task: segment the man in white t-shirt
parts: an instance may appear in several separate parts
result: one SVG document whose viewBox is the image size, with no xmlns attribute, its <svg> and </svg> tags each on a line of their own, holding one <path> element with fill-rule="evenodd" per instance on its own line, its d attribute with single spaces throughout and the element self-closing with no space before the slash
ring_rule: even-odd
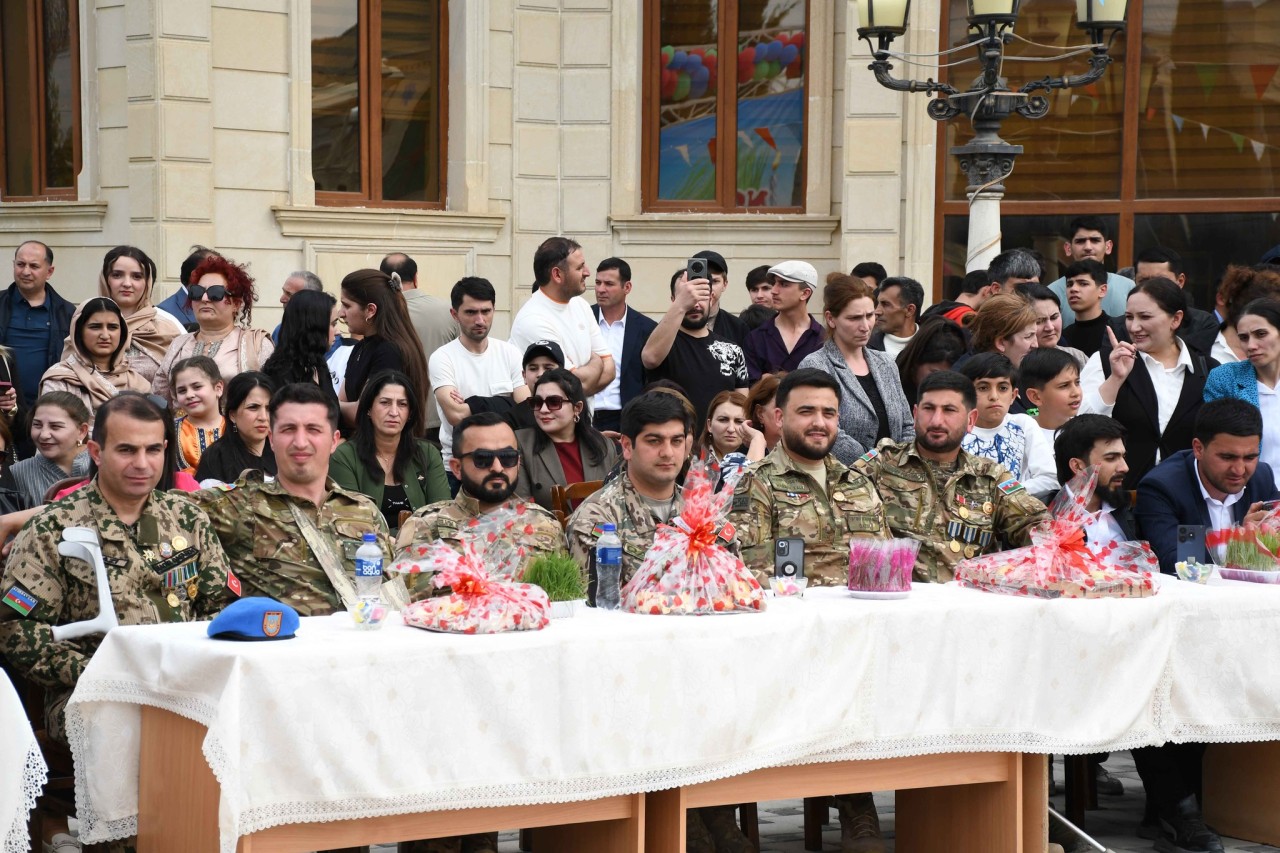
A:
<svg viewBox="0 0 1280 853">
<path fill-rule="evenodd" d="M 582 382 L 585 394 L 593 395 L 609 386 L 615 376 L 616 366 L 589 304 L 582 297 L 591 273 L 580 245 L 565 237 L 552 237 L 543 242 L 534 255 L 535 289 L 533 297 L 517 313 L 510 332 L 510 342 L 521 352 L 536 340 L 551 340 L 560 343 L 566 359 L 566 365 Z"/>
<path fill-rule="evenodd" d="M 467 277 L 456 283 L 451 292 L 452 316 L 459 323 L 460 335 L 431 354 L 429 361 L 429 377 L 441 421 L 440 440 L 445 461 L 451 457 L 453 427 L 472 412 L 467 398 L 505 396 L 518 404 L 530 395 L 522 374 L 522 351 L 506 341 L 489 338 L 493 317 L 496 294 L 492 284 L 483 278 Z"/>
</svg>

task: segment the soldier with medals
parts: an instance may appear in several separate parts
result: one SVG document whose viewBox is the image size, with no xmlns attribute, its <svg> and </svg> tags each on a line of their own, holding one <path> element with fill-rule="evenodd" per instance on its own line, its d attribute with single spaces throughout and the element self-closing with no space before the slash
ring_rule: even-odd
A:
<svg viewBox="0 0 1280 853">
<path fill-rule="evenodd" d="M 226 558 L 205 513 L 178 494 L 155 491 L 166 463 L 165 413 L 141 394 L 124 391 L 101 406 L 87 447 L 98 474 L 85 486 L 40 510 L 17 534 L 0 585 L 0 651 L 17 672 L 46 689 L 45 728 L 52 740 L 67 742 L 63 711 L 75 685 L 103 638 L 98 634 L 54 641 L 52 627 L 93 619 L 99 615 L 99 591 L 94 565 L 58 553 L 65 528 L 84 527 L 97 533 L 119 625 L 142 625 L 195 620 L 217 612 L 223 605 L 223 587 L 228 571 Z M 66 835 L 64 826 L 58 838 L 45 838 L 56 847 Z"/>
<path fill-rule="evenodd" d="M 793 535 L 805 539 L 804 572 L 811 585 L 842 586 L 848 583 L 849 541 L 856 536 L 886 538 L 888 533 L 881 499 L 866 476 L 845 466 L 831 454 L 839 431 L 840 385 L 827 371 L 804 367 L 787 374 L 778 386 L 773 416 L 777 418 L 782 439 L 764 460 L 750 467 L 736 486 L 731 519 L 739 532 L 744 562 L 764 585 L 773 569 L 775 541 Z M 872 853 L 884 850 L 875 804 L 870 792 L 834 796 L 841 826 L 841 849 L 847 853 Z"/>
<path fill-rule="evenodd" d="M 390 534 L 381 511 L 368 497 L 339 488 L 327 475 L 330 455 L 338 439 L 339 410 L 335 399 L 311 382 L 284 386 L 274 394 L 269 405 L 271 444 L 277 460 L 277 478 L 268 483 L 260 470 L 247 470 L 235 484 L 195 492 L 190 497 L 206 511 L 232 565 L 227 584 L 233 596 L 262 595 L 287 603 L 304 616 L 330 614 L 355 601 L 354 558 L 365 533 L 375 533 L 385 558 L 389 557 Z M 394 608 L 408 603 L 402 580 L 397 576 L 383 584 L 383 593 Z"/>
<path fill-rule="evenodd" d="M 1001 464 L 963 452 L 961 442 L 977 420 L 976 397 L 972 381 L 955 371 L 939 371 L 927 377 L 919 387 L 919 400 L 914 409 L 915 440 L 898 444 L 887 440 L 858 459 L 853 466 L 872 480 L 885 505 L 887 523 L 894 537 L 917 539 L 921 544 L 913 576 L 916 581 L 945 582 L 952 579 L 955 565 L 964 558 L 1030 544 L 1030 531 L 1049 518 L 1044 505 L 1026 491 L 1020 482 Z"/>
</svg>

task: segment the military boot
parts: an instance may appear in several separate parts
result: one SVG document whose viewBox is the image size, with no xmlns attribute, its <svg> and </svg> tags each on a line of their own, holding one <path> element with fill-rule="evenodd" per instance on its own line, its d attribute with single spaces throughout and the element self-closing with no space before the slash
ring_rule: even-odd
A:
<svg viewBox="0 0 1280 853">
<path fill-rule="evenodd" d="M 732 806 L 715 806 L 698 809 L 713 840 L 716 853 L 756 853 L 756 847 L 741 829 L 736 820 L 736 808 Z"/>
<path fill-rule="evenodd" d="M 686 841 L 685 845 L 686 853 L 715 853 L 715 844 L 703 820 L 700 809 L 691 809 L 686 812 Z"/>
<path fill-rule="evenodd" d="M 879 821 L 872 794 L 868 793 L 847 795 L 838 795 L 834 797 L 838 812 L 841 826 L 841 853 L 884 853 L 885 849 L 881 836 Z"/>
<path fill-rule="evenodd" d="M 462 853 L 498 853 L 498 832 L 467 835 L 462 838 Z"/>
</svg>

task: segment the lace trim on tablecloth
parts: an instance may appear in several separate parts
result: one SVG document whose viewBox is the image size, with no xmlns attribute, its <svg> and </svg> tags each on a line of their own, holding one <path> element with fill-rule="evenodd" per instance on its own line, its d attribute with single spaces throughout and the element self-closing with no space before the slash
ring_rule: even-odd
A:
<svg viewBox="0 0 1280 853">
<path fill-rule="evenodd" d="M 85 751 L 87 738 L 81 704 L 95 702 L 117 702 L 142 706 L 146 705 L 166 710 L 206 726 L 216 717 L 216 707 L 196 697 L 178 697 L 158 695 L 131 681 L 103 681 L 89 685 L 73 694 L 73 702 L 68 703 L 64 717 L 69 745 L 74 759 L 77 814 L 80 826 L 80 838 L 88 844 L 124 839 L 137 834 L 137 814 L 111 821 L 100 819 L 95 812 L 84 770 L 88 763 Z"/>
<path fill-rule="evenodd" d="M 276 803 L 240 810 L 232 836 L 220 839 L 221 853 L 234 853 L 239 837 L 286 824 L 309 823 L 472 808 L 563 803 L 635 794 L 709 782 L 769 767 L 958 752 L 999 752 L 1085 754 L 1144 746 L 1170 739 L 1220 742 L 1280 740 L 1280 723 L 1175 727 L 1178 738 L 1165 731 L 1173 673 L 1167 665 L 1154 691 L 1151 724 L 1115 740 L 1070 743 L 1036 732 L 975 732 L 916 736 L 833 745 L 829 737 L 817 738 L 768 752 L 706 762 L 694 767 L 667 768 L 602 778 L 553 780 L 495 786 L 476 786 L 382 798 L 351 798 L 321 802 Z M 89 842 L 112 840 L 137 834 L 137 816 L 109 822 L 97 821 L 87 800 L 79 753 L 85 738 L 79 704 L 90 702 L 122 702 L 163 708 L 208 727 L 217 710 L 198 698 L 159 696 L 131 682 L 102 682 L 77 695 L 67 710 L 68 735 L 77 759 L 76 785 L 82 837 Z M 204 755 L 220 786 L 233 772 L 225 745 L 212 735 L 204 743 Z"/>
<path fill-rule="evenodd" d="M 38 743 L 33 740 L 29 747 L 23 767 L 22 792 L 18 811 L 14 816 L 14 822 L 3 838 L 3 843 L 0 848 L 5 853 L 28 853 L 30 838 L 28 828 L 29 813 L 35 808 L 37 800 L 47 781 L 47 768 Z"/>
</svg>

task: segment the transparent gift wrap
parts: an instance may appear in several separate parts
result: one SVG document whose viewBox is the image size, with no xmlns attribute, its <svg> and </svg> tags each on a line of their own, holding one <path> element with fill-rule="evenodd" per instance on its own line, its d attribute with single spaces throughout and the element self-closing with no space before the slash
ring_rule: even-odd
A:
<svg viewBox="0 0 1280 853">
<path fill-rule="evenodd" d="M 848 588 L 854 597 L 881 598 L 904 598 L 910 592 L 912 574 L 920 543 L 912 539 L 883 539 L 855 538 L 850 541 Z"/>
<path fill-rule="evenodd" d="M 683 508 L 670 524 L 658 526 L 653 544 L 640 567 L 622 589 L 621 610 L 635 613 L 693 615 L 765 610 L 764 590 L 739 558 L 727 545 L 734 540 L 734 530 L 726 520 L 733 496 L 733 487 L 739 472 L 732 473 L 717 493 L 713 486 L 714 474 L 702 460 L 696 460 L 690 468 L 683 490 Z"/>
<path fill-rule="evenodd" d="M 960 585 L 993 592 L 1047 598 L 1142 597 L 1157 594 L 1152 572 L 1158 571 L 1158 561 L 1146 542 L 1133 541 L 1112 542 L 1094 550 L 1086 544 L 1084 530 L 1097 514 L 1088 512 L 1087 506 L 1096 485 L 1096 473 L 1091 467 L 1076 477 L 1059 493 L 1050 506 L 1051 521 L 1032 532 L 1030 546 L 964 560 L 956 566 L 955 577 Z"/>
<path fill-rule="evenodd" d="M 1218 555 L 1219 575 L 1225 579 L 1270 584 L 1280 583 L 1280 523 L 1276 517 L 1277 510 L 1273 508 L 1260 523 L 1246 527 L 1233 527 L 1211 531 L 1206 534 L 1205 541 L 1210 553 Z"/>
<path fill-rule="evenodd" d="M 523 523 L 518 510 L 494 512 L 459 530 L 460 551 L 443 541 L 415 543 L 405 549 L 390 568 L 410 576 L 410 587 L 415 597 L 423 596 L 422 585 L 428 581 L 438 589 L 449 588 L 450 593 L 415 601 L 401 612 L 405 624 L 437 632 L 469 634 L 483 634 L 543 629 L 549 622 L 550 604 L 546 592 L 538 586 L 517 582 L 525 556 L 524 546 L 518 542 Z"/>
</svg>

